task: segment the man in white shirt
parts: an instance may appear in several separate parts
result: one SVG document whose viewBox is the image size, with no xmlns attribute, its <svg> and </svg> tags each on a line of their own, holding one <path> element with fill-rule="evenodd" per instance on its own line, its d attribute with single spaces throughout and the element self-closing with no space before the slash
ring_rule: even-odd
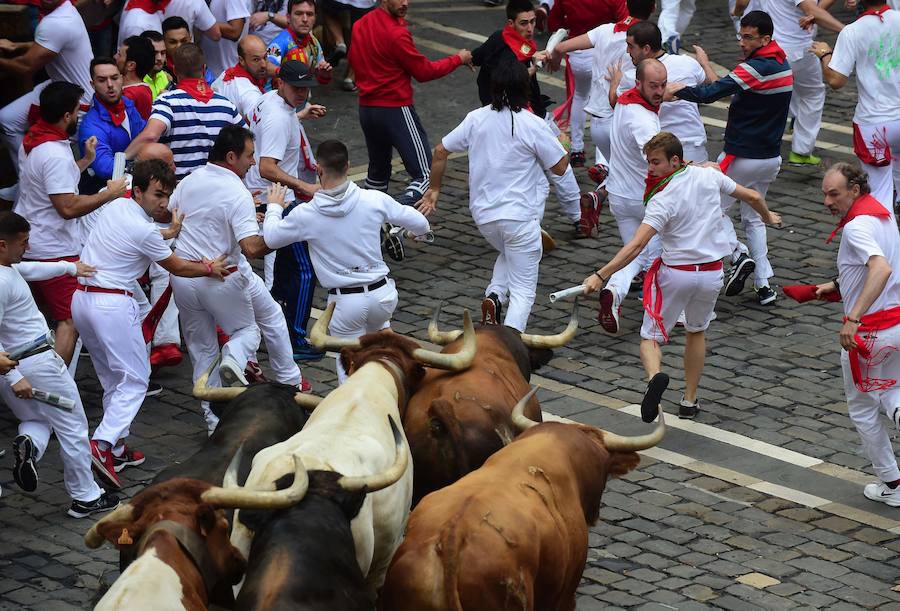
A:
<svg viewBox="0 0 900 611">
<path fill-rule="evenodd" d="M 199 41 L 207 61 L 207 66 L 214 76 L 218 77 L 222 72 L 236 63 L 238 59 L 237 48 L 237 43 L 245 29 L 245 24 L 250 15 L 248 3 L 242 0 L 210 0 L 209 9 L 216 19 L 222 36 L 220 40 L 216 41 L 204 36 Z"/>
<path fill-rule="evenodd" d="M 103 417 L 91 440 L 91 457 L 94 470 L 106 485 L 117 489 L 122 487 L 117 472 L 127 467 L 144 463 L 144 453 L 129 448 L 125 442 L 132 422 L 138 412 L 147 391 L 150 369 L 148 353 L 142 332 L 138 304 L 133 298 L 134 282 L 154 261 L 176 276 L 201 277 L 208 276 L 223 280 L 228 274 L 223 257 L 199 262 L 186 261 L 174 254 L 166 244 L 154 221 L 169 222 L 171 215 L 166 207 L 175 182 L 172 170 L 164 161 L 154 160 L 135 162 L 132 172 L 132 197 L 118 199 L 105 208 L 85 243 L 81 254 L 99 270 L 95 276 L 81 280 L 72 301 L 73 320 L 91 356 L 92 362 L 103 389 Z"/>
<path fill-rule="evenodd" d="M 825 42 L 813 42 L 812 50 L 822 63 L 825 82 L 835 90 L 846 85 L 851 74 L 856 71 L 856 83 L 859 96 L 853 119 L 854 139 L 854 151 L 868 176 L 872 194 L 878 201 L 886 203 L 891 212 L 896 198 L 900 199 L 900 106 L 896 103 L 900 98 L 900 65 L 888 56 L 892 48 L 895 52 L 900 40 L 900 12 L 893 10 L 882 0 L 862 0 L 863 12 L 855 22 L 846 26 L 839 34 L 833 51 Z"/>
<path fill-rule="evenodd" d="M 662 355 L 660 344 L 665 343 L 680 314 L 684 312 L 687 337 L 684 351 L 685 391 L 679 409 L 679 418 L 694 418 L 699 410 L 697 390 L 705 359 L 705 332 L 713 317 L 717 296 L 724 283 L 722 258 L 731 252 L 729 236 L 725 230 L 721 201 L 723 193 L 747 202 L 768 222 L 774 224 L 780 222 L 780 216 L 769 211 L 763 197 L 757 192 L 738 185 L 717 168 L 683 164 L 680 141 L 673 134 L 661 131 L 644 145 L 648 170 L 646 213 L 633 238 L 605 265 L 583 281 L 587 292 L 591 293 L 601 289 L 610 276 L 636 259 L 654 236 L 659 235 L 662 253 L 648 272 L 644 288 L 644 317 L 641 329 L 640 354 L 649 382 L 641 407 L 642 417 L 646 423 L 655 419 L 662 395 L 668 384 L 668 375 L 661 372 Z"/>
<path fill-rule="evenodd" d="M 6 39 L 0 40 L 0 45 L 6 53 L 24 53 L 12 58 L 0 58 L 0 72 L 17 75 L 23 79 L 31 77 L 44 68 L 50 78 L 26 94 L 0 109 L 0 131 L 12 159 L 16 158 L 17 152 L 28 127 L 28 119 L 31 106 L 38 106 L 41 91 L 51 82 L 63 81 L 79 85 L 82 91 L 81 100 L 85 110 L 90 103 L 91 92 L 89 66 L 93 54 L 87 31 L 83 19 L 73 4 L 63 0 L 48 0 L 40 5 L 49 12 L 38 22 L 34 42 L 14 43 Z"/>
<path fill-rule="evenodd" d="M 202 0 L 173 0 L 166 2 L 160 2 L 156 0 L 130 0 L 123 9 L 120 20 L 117 46 L 120 46 L 125 39 L 131 36 L 139 35 L 148 30 L 156 31 L 162 33 L 162 22 L 166 19 L 172 17 L 181 17 L 187 24 L 189 32 L 197 31 L 203 33 L 206 38 L 213 41 L 220 40 L 222 33 L 214 15 L 207 3 Z"/>
<path fill-rule="evenodd" d="M 657 59 L 645 59 L 638 64 L 635 77 L 636 86 L 619 96 L 612 119 L 610 171 L 607 187 L 611 211 L 616 221 L 623 244 L 629 244 L 644 217 L 644 204 L 642 200 L 647 164 L 643 149 L 645 144 L 660 132 L 659 111 L 666 85 L 667 74 L 665 66 Z M 600 308 L 599 321 L 605 332 L 618 334 L 620 305 L 625 298 L 635 277 L 657 257 L 659 252 L 659 239 L 654 237 L 649 243 L 646 251 L 615 272 L 600 295 Z"/>
<path fill-rule="evenodd" d="M 329 328 L 330 335 L 343 338 L 355 338 L 389 327 L 392 314 L 397 304 L 398 296 L 394 281 L 388 277 L 389 269 L 383 259 L 380 244 L 380 228 L 386 222 L 402 227 L 416 236 L 425 236 L 431 228 L 422 213 L 411 207 L 402 205 L 386 194 L 375 190 L 362 190 L 346 178 L 349 167 L 349 154 L 345 145 L 337 140 L 327 140 L 319 145 L 316 152 L 317 170 L 321 185 L 311 201 L 295 208 L 282 220 L 282 207 L 270 198 L 264 224 L 265 242 L 271 248 L 279 248 L 298 241 L 308 241 L 311 258 L 319 281 L 329 292 L 328 303 L 337 302 Z M 336 363 L 339 382 L 343 382 L 346 376 L 338 356 Z"/>
<path fill-rule="evenodd" d="M 267 79 L 267 58 L 266 46 L 262 39 L 254 35 L 246 35 L 237 45 L 237 63 L 224 71 L 212 85 L 214 91 L 226 97 L 236 108 L 249 124 L 252 113 L 265 91 L 264 87 Z"/>
<path fill-rule="evenodd" d="M 76 163 L 68 138 L 76 131 L 81 93 L 80 86 L 65 82 L 52 82 L 41 91 L 40 120 L 30 128 L 19 149 L 20 194 L 15 210 L 29 222 L 34 231 L 25 255 L 30 261 L 77 261 L 81 248 L 81 234 L 78 218 L 123 194 L 126 184 L 121 180 L 107 182 L 108 190 L 94 195 L 78 195 L 78 186 L 81 172 L 94 161 L 96 137 L 90 139 L 85 143 L 86 156 Z M 51 320 L 56 322 L 56 351 L 67 364 L 72 362 L 77 336 L 69 308 L 77 282 L 71 276 L 64 274 L 59 277 L 33 282 L 31 286 L 37 301 Z"/>
<path fill-rule="evenodd" d="M 430 188 L 417 206 L 426 216 L 435 210 L 449 153 L 469 151 L 469 169 L 470 212 L 480 232 L 499 253 L 491 280 L 482 303 L 482 324 L 499 324 L 503 307 L 507 310 L 502 323 L 521 332 L 525 330 L 536 293 L 539 265 L 542 252 L 540 222 L 543 215 L 543 202 L 536 197 L 536 187 L 545 169 L 560 177 L 568 166 L 568 155 L 544 120 L 527 111 L 530 87 L 528 71 L 521 62 L 506 62 L 494 67 L 491 84 L 491 105 L 470 112 L 461 124 L 444 137 L 434 150 Z"/>
<path fill-rule="evenodd" d="M 864 495 L 871 500 L 900 508 L 900 472 L 888 430 L 882 417 L 882 412 L 900 427 L 900 356 L 897 351 L 900 339 L 900 241 L 894 216 L 870 191 L 866 174 L 856 165 L 842 162 L 832 165 L 823 178 L 824 204 L 831 214 L 842 218 L 828 241 L 843 229 L 837 256 L 838 279 L 817 286 L 817 295 L 823 299 L 827 293 L 839 292 L 844 308 L 844 322 L 839 335 L 844 386 L 849 416 L 860 436 L 863 448 L 871 461 L 878 481 L 864 486 Z"/>
<path fill-rule="evenodd" d="M 36 490 L 39 479 L 36 464 L 44 455 L 52 434 L 56 435 L 63 465 L 64 485 L 73 502 L 68 512 L 70 516 L 80 518 L 118 506 L 118 497 L 100 490 L 91 473 L 90 448 L 88 441 L 88 424 L 77 387 L 61 358 L 52 349 L 44 352 L 12 362 L 13 366 L 0 379 L 0 396 L 19 421 L 18 434 L 13 443 L 14 458 L 13 477 L 19 487 L 28 492 Z M 30 226 L 24 218 L 12 212 L 0 212 L 0 352 L 13 351 L 49 333 L 44 317 L 38 310 L 24 278 L 35 279 L 64 274 L 91 275 L 93 268 L 80 262 L 34 263 L 20 263 L 28 244 Z M 33 396 L 36 389 L 72 400 L 74 407 L 68 410 L 37 401 Z"/>
</svg>

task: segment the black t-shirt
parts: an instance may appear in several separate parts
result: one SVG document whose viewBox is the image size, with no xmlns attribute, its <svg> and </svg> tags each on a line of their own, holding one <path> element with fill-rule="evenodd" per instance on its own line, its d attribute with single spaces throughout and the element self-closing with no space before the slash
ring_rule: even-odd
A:
<svg viewBox="0 0 900 611">
<path fill-rule="evenodd" d="M 515 54 L 503 40 L 502 31 L 496 31 L 480 46 L 472 51 L 473 65 L 480 67 L 477 82 L 479 98 L 483 106 L 491 103 L 491 81 L 493 69 L 503 62 L 518 61 Z M 529 99 L 533 113 L 539 117 L 544 118 L 550 101 L 541 94 L 536 74 L 530 77 L 531 89 Z M 532 65 L 533 60 L 529 59 L 522 62 L 527 68 Z"/>
</svg>

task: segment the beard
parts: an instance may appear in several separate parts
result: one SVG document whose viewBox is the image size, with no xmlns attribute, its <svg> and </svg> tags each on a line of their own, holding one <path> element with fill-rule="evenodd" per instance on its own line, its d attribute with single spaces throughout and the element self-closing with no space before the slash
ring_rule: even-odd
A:
<svg viewBox="0 0 900 611">
<path fill-rule="evenodd" d="M 76 115 L 71 122 L 67 124 L 66 128 L 66 132 L 68 136 L 72 136 L 76 135 L 78 126 L 77 115 Z"/>
</svg>

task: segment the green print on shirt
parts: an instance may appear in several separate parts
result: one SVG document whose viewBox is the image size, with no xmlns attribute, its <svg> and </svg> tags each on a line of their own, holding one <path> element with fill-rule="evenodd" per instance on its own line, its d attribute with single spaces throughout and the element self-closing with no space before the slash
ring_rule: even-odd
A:
<svg viewBox="0 0 900 611">
<path fill-rule="evenodd" d="M 900 39 L 890 33 L 886 33 L 879 37 L 869 49 L 867 55 L 875 60 L 875 67 L 878 73 L 879 80 L 884 81 L 888 80 L 894 71 L 900 64 Z"/>
</svg>

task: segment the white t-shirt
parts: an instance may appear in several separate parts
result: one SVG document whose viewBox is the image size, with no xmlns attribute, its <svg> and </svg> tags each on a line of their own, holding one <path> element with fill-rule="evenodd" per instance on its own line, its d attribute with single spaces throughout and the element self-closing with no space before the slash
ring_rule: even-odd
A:
<svg viewBox="0 0 900 611">
<path fill-rule="evenodd" d="M 660 237 L 662 248 L 661 256 L 664 263 L 672 265 L 709 263 L 720 259 L 731 252 L 721 201 L 723 195 L 732 195 L 737 185 L 734 181 L 716 168 L 688 165 L 684 171 L 673 177 L 663 190 L 652 197 L 646 207 L 643 222 L 656 230 Z"/>
<path fill-rule="evenodd" d="M 243 77 L 236 77 L 228 81 L 223 80 L 225 74 L 220 74 L 216 81 L 213 82 L 212 86 L 213 90 L 227 98 L 236 108 L 241 115 L 250 123 L 250 118 L 253 111 L 263 95 L 263 92 L 252 82 L 248 79 Z"/>
<path fill-rule="evenodd" d="M 535 195 L 538 183 L 544 171 L 558 163 L 567 153 L 544 121 L 527 110 L 514 113 L 506 108 L 498 112 L 487 106 L 471 111 L 460 124 L 442 139 L 442 144 L 450 152 L 469 152 L 469 174 L 470 210 L 476 225 L 498 220 L 529 220 L 541 216 L 543 204 Z"/>
<path fill-rule="evenodd" d="M 607 183 L 608 193 L 621 197 L 636 200 L 642 199 L 647 171 L 647 163 L 642 146 L 660 131 L 660 123 L 658 115 L 638 104 L 624 104 L 620 102 L 614 110 L 611 128 L 610 171 Z"/>
<path fill-rule="evenodd" d="M 174 16 L 182 17 L 187 23 L 191 32 L 195 29 L 203 32 L 213 27 L 216 23 L 216 19 L 206 2 L 203 0 L 171 0 L 164 12 L 164 18 L 168 18 Z"/>
<path fill-rule="evenodd" d="M 24 217 L 31 225 L 29 245 L 24 257 L 30 259 L 47 259 L 77 255 L 81 249 L 79 219 L 63 219 L 53 206 L 49 196 L 59 194 L 77 194 L 80 174 L 68 140 L 42 143 L 25 156 L 24 147 L 20 145 L 18 157 L 19 177 L 19 197 L 14 211 Z"/>
<path fill-rule="evenodd" d="M 250 190 L 264 190 L 270 186 L 270 182 L 261 177 L 259 167 L 261 157 L 268 157 L 279 160 L 277 164 L 280 169 L 291 176 L 298 177 L 298 167 L 301 162 L 300 146 L 301 142 L 301 127 L 293 108 L 280 96 L 276 89 L 263 95 L 250 117 L 250 127 L 255 137 L 255 155 L 256 165 L 252 166 L 245 177 L 245 183 Z M 285 201 L 294 201 L 293 191 L 288 189 Z"/>
<path fill-rule="evenodd" d="M 609 104 L 608 96 L 609 94 L 608 67 L 620 61 L 623 69 L 631 65 L 631 59 L 627 53 L 626 40 L 626 31 L 614 32 L 614 24 L 609 23 L 598 26 L 586 33 L 594 46 L 590 95 L 584 110 L 597 117 L 606 118 L 612 116 L 613 111 Z"/>
<path fill-rule="evenodd" d="M 849 315 L 862 290 L 868 270 L 867 264 L 870 257 L 878 255 L 885 257 L 892 270 L 900 269 L 900 236 L 893 218 L 881 218 L 868 215 L 855 217 L 843 227 L 837 259 L 840 287 L 845 315 Z M 869 313 L 900 306 L 900 275 L 892 272 L 882 293 L 865 313 Z"/>
<path fill-rule="evenodd" d="M 682 143 L 700 146 L 706 143 L 707 139 L 705 128 L 701 118 L 697 103 L 676 99 L 670 102 L 665 102 L 661 105 L 659 115 L 660 131 L 667 131 L 676 135 Z M 666 53 L 659 58 L 667 70 L 667 79 L 669 83 L 678 82 L 690 87 L 703 84 L 706 80 L 706 75 L 701 65 L 692 57 L 685 55 L 671 55 Z M 618 95 L 635 86 L 635 69 L 633 65 L 624 73 L 617 89 Z"/>
<path fill-rule="evenodd" d="M 93 52 L 84 22 L 77 10 L 71 2 L 64 2 L 39 21 L 35 34 L 35 43 L 57 54 L 55 58 L 46 65 L 46 71 L 51 81 L 64 81 L 76 84 L 84 89 L 81 99 L 82 104 L 90 104 L 93 93 L 90 77 L 90 63 L 93 58 Z"/>
<path fill-rule="evenodd" d="M 143 274 L 151 263 L 165 260 L 173 254 L 165 242 L 157 226 L 135 200 L 128 198 L 118 198 L 105 207 L 93 230 L 87 238 L 81 254 L 81 260 L 97 268 L 95 276 L 79 278 L 79 284 L 132 291 L 135 280 Z"/>
<path fill-rule="evenodd" d="M 208 162 L 180 182 L 170 198 L 169 210 L 177 208 L 179 214 L 185 214 L 185 220 L 176 241 L 176 255 L 189 260 L 215 259 L 223 254 L 227 255 L 227 265 L 237 265 L 242 257 L 239 241 L 248 237 L 259 235 L 259 227 L 256 218 L 253 198 L 238 176 L 231 170 Z"/>
<path fill-rule="evenodd" d="M 201 36 L 199 41 L 204 53 L 208 69 L 216 76 L 220 75 L 224 70 L 236 64 L 238 59 L 237 50 L 237 42 L 228 39 L 223 36 L 219 41 L 213 41 L 207 37 Z M 242 36 L 247 32 L 250 13 L 248 3 L 244 0 L 211 0 L 208 6 L 217 22 L 223 23 L 236 19 L 245 19 Z"/>
<path fill-rule="evenodd" d="M 127 7 L 122 11 L 119 23 L 119 31 L 118 35 L 117 48 L 123 44 L 124 40 L 132 36 L 138 36 L 145 31 L 154 31 L 162 33 L 161 26 L 164 16 L 162 11 L 157 11 L 153 13 L 148 13 L 140 8 L 129 8 Z"/>
<path fill-rule="evenodd" d="M 806 15 L 798 6 L 804 0 L 767 0 L 767 11 L 773 21 L 774 29 L 773 39 L 788 53 L 788 62 L 797 60 L 808 51 L 816 35 L 817 28 L 815 26 L 806 31 L 800 27 L 799 20 Z M 814 4 L 818 4 L 817 0 L 811 0 Z"/>
<path fill-rule="evenodd" d="M 873 15 L 865 16 L 846 26 L 838 35 L 829 66 L 833 70 L 847 77 L 855 70 L 859 97 L 853 121 L 863 125 L 878 125 L 900 119 L 900 64 L 896 60 L 900 42 L 900 11 L 889 10 L 881 15 L 884 21 Z"/>
</svg>

